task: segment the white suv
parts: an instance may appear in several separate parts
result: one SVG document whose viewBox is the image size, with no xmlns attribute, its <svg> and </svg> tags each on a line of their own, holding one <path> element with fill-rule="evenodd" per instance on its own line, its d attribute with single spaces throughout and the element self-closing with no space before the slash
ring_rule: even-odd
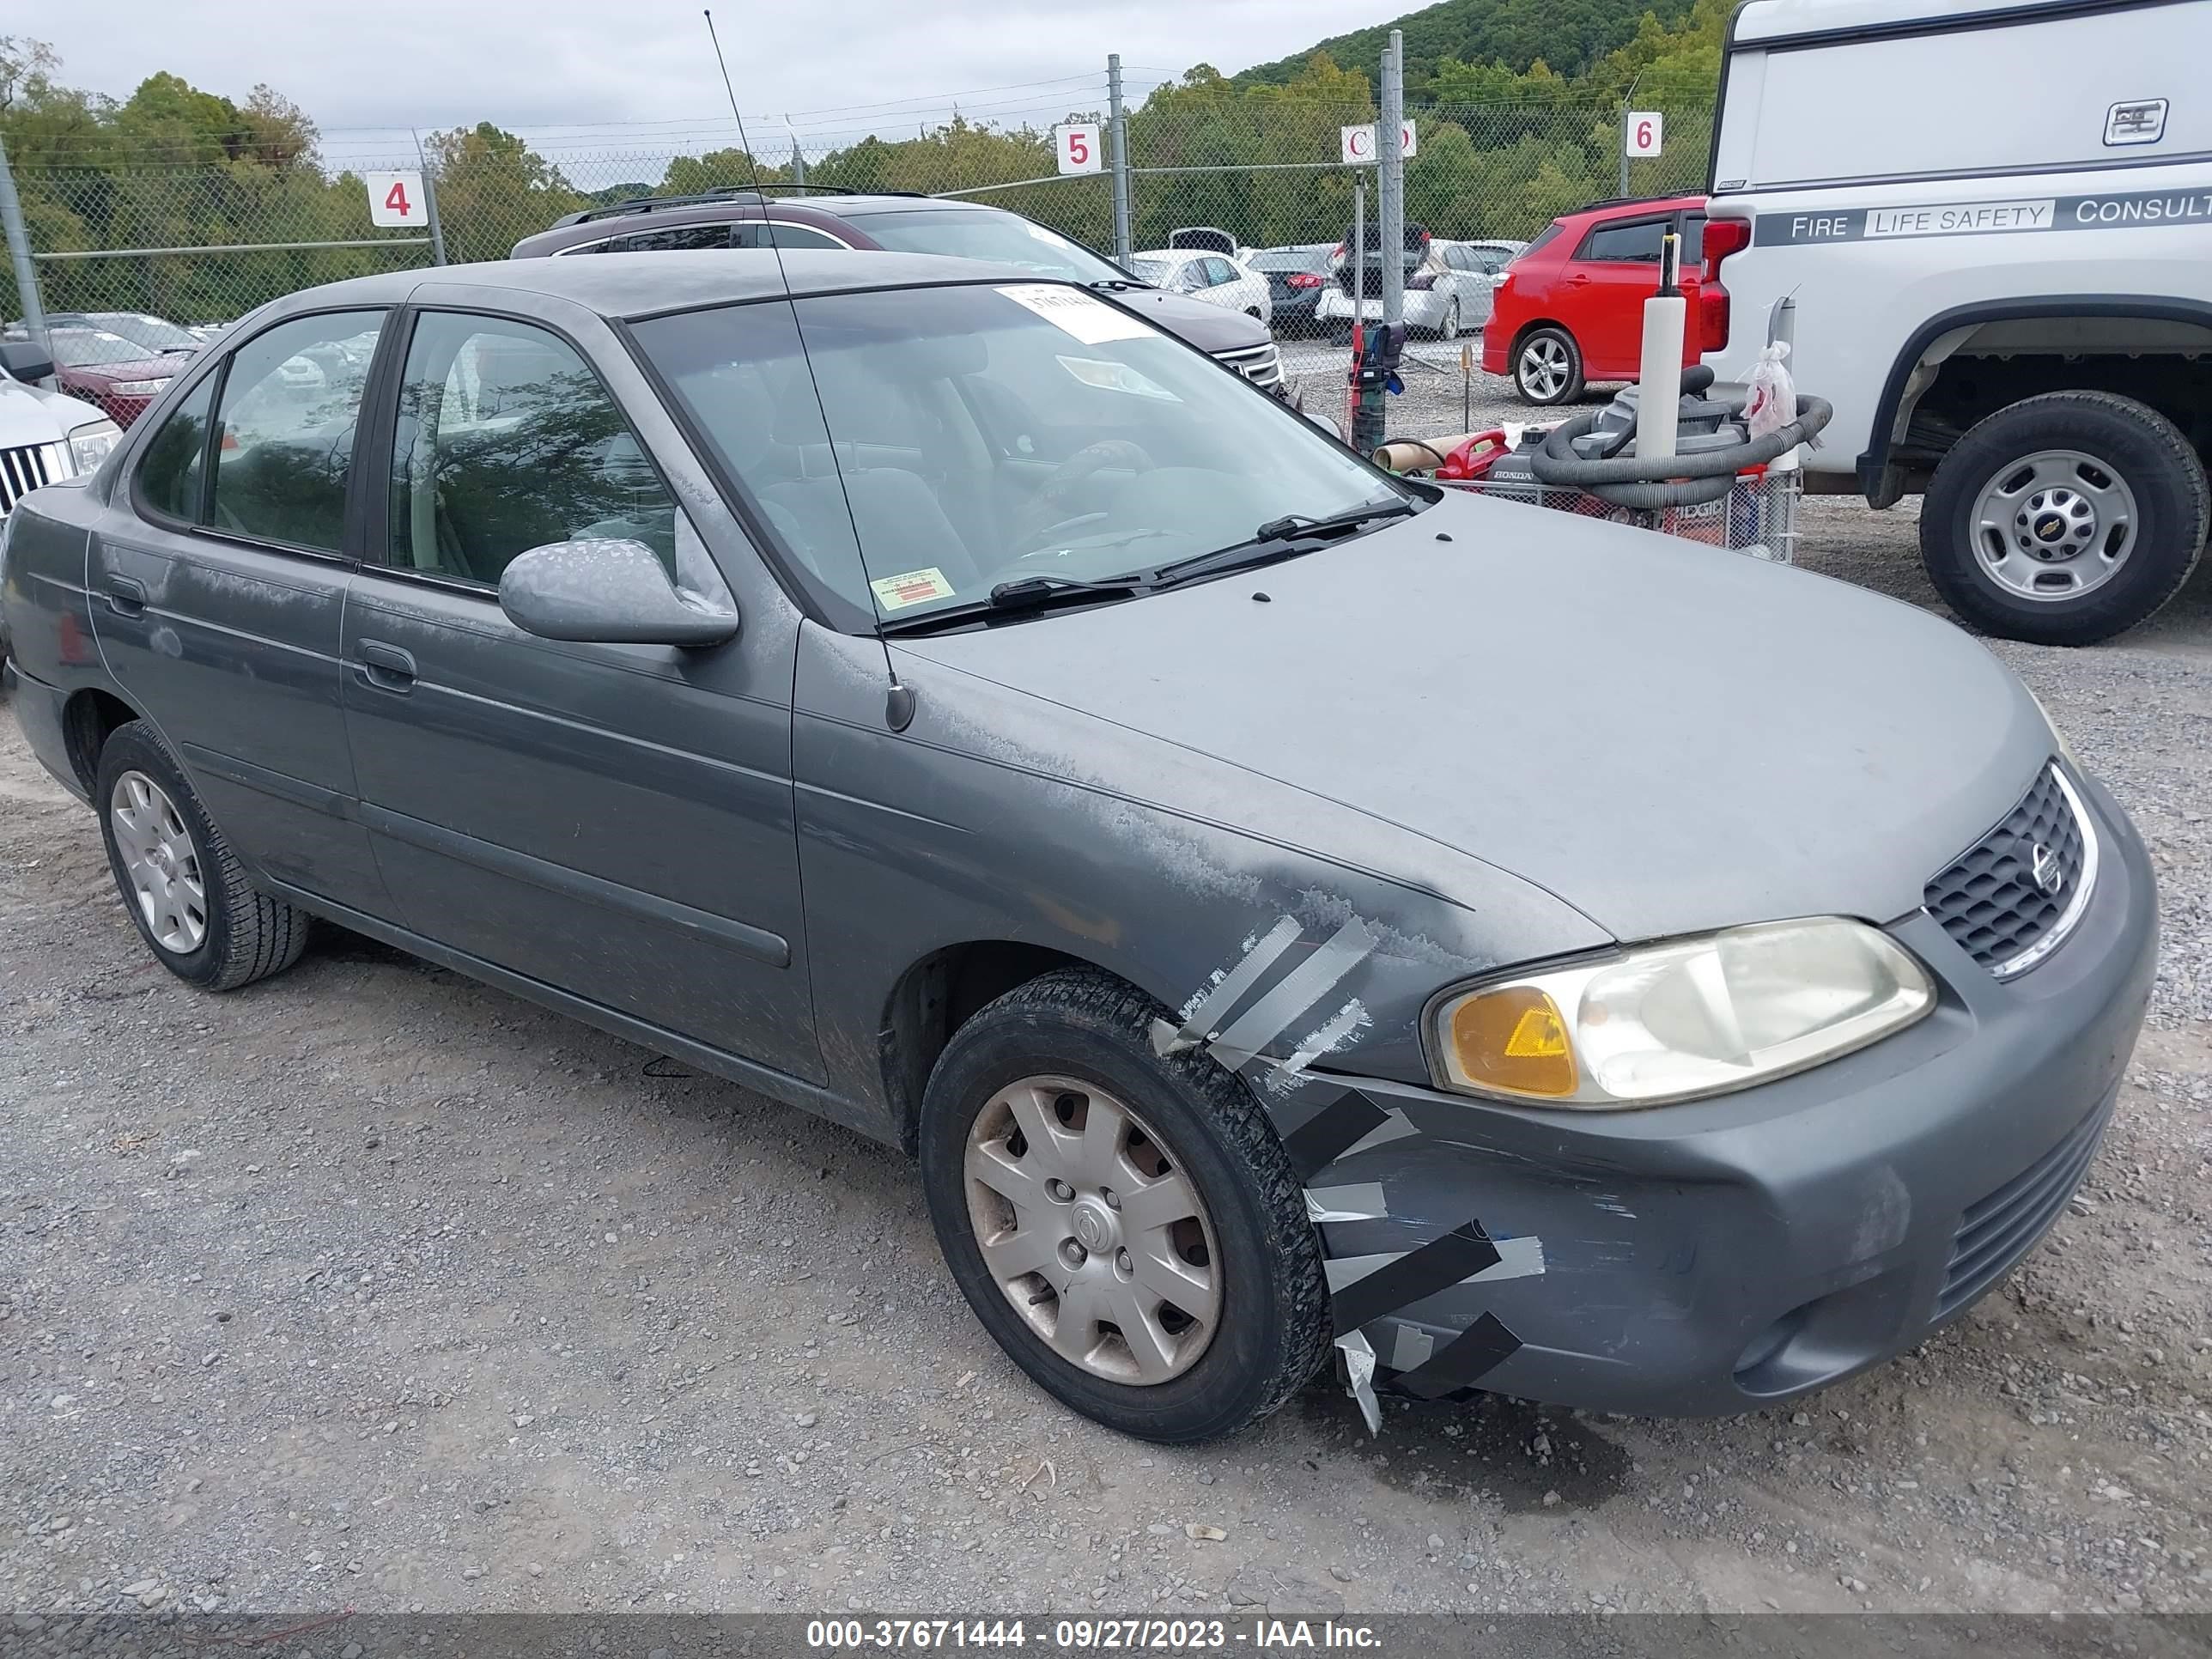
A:
<svg viewBox="0 0 2212 1659">
<path fill-rule="evenodd" d="M 1750 374 L 1774 300 L 1795 296 L 1797 384 L 1835 405 L 1824 447 L 1808 457 L 1808 488 L 1862 492 L 1877 507 L 1922 491 L 1921 550 L 1930 580 L 1959 615 L 1989 632 L 2049 643 L 2088 643 L 2142 621 L 2174 594 L 2196 563 L 2208 533 L 2207 456 L 2212 456 L 2212 101 L 2194 67 L 2212 59 L 2212 0 L 1749 0 L 1731 20 L 1714 146 L 1705 270 L 1726 289 L 1734 326 L 1709 360 L 1723 380 Z"/>
</svg>

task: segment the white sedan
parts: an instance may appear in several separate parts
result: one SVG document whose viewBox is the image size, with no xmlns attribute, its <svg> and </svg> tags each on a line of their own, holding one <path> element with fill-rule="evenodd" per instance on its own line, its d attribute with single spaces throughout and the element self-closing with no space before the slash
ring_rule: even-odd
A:
<svg viewBox="0 0 2212 1659">
<path fill-rule="evenodd" d="M 1267 279 L 1239 261 L 1217 252 L 1187 248 L 1139 252 L 1131 260 L 1133 272 L 1139 280 L 1155 287 L 1250 315 L 1263 323 L 1272 322 L 1273 300 Z"/>
<path fill-rule="evenodd" d="M 1494 293 L 1507 265 L 1527 245 L 1516 240 L 1449 241 L 1432 240 L 1418 258 L 1410 255 L 1402 316 L 1412 331 L 1449 340 L 1464 331 L 1481 330 L 1491 319 Z M 1318 321 L 1348 324 L 1352 316 L 1351 274 L 1340 258 L 1335 279 L 1324 291 L 1316 310 Z M 1376 256 L 1370 252 L 1367 286 L 1370 295 L 1360 308 L 1367 321 L 1381 319 L 1381 300 L 1376 295 L 1380 275 L 1372 267 Z"/>
</svg>

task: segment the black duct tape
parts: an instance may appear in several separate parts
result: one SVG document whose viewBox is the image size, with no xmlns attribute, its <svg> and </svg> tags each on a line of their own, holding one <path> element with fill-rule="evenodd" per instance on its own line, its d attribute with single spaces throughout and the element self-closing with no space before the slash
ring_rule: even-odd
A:
<svg viewBox="0 0 2212 1659">
<path fill-rule="evenodd" d="M 1346 1089 L 1336 1098 L 1283 1138 L 1285 1146 L 1302 1184 L 1310 1184 L 1314 1176 L 1341 1157 L 1353 1145 L 1389 1121 L 1388 1114 L 1357 1090 Z"/>
<path fill-rule="evenodd" d="M 1331 1299 L 1336 1333 L 1340 1336 L 1496 1265 L 1502 1258 L 1478 1221 L 1470 1221 L 1340 1289 Z"/>
<path fill-rule="evenodd" d="M 1485 1312 L 1466 1332 L 1437 1352 L 1425 1364 L 1398 1378 L 1400 1387 L 1419 1398 L 1432 1399 L 1472 1385 L 1523 1346 L 1519 1339 L 1494 1315 Z"/>
</svg>

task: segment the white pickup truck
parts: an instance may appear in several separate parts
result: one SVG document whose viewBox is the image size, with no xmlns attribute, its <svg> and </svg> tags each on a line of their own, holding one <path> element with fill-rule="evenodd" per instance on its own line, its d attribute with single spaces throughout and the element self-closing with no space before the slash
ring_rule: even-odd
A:
<svg viewBox="0 0 2212 1659">
<path fill-rule="evenodd" d="M 1921 548 L 1929 579 L 1960 617 L 1990 633 L 2051 643 L 2086 644 L 2142 622 L 2175 593 L 2199 558 L 2211 513 L 2204 469 L 2212 457 L 2212 85 L 2211 0 L 1752 0 L 1734 15 L 1723 70 L 1704 248 L 1707 274 L 1729 294 L 1729 343 L 1707 358 L 1723 380 L 1750 374 L 1773 301 L 1796 299 L 1796 378 L 1835 406 L 1823 446 L 1807 458 L 1808 489 L 1863 494 L 1878 508 L 1922 492 Z"/>
<path fill-rule="evenodd" d="M 94 470 L 121 438 L 120 429 L 95 406 L 37 384 L 52 374 L 52 365 L 43 349 L 26 341 L 0 342 L 0 520 L 3 520 L 17 500 L 33 488 L 87 474 Z M 0 527 L 0 586 L 7 581 L 5 527 Z M 4 672 L 8 643 L 4 629 L 0 628 L 0 672 Z"/>
</svg>

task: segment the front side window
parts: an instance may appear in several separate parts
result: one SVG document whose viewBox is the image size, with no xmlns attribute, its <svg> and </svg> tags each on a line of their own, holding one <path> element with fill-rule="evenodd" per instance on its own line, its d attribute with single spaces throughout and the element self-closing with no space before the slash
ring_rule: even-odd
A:
<svg viewBox="0 0 2212 1659">
<path fill-rule="evenodd" d="M 813 228 L 786 222 L 775 222 L 756 224 L 748 228 L 753 234 L 743 246 L 763 247 L 843 249 L 848 246 L 836 238 Z"/>
<path fill-rule="evenodd" d="M 1670 225 L 1668 220 L 1652 220 L 1629 223 L 1601 226 L 1592 230 L 1584 243 L 1580 257 L 1591 262 L 1657 263 L 1661 258 L 1661 243 Z"/>
<path fill-rule="evenodd" d="M 516 555 L 540 545 L 586 538 L 634 539 L 650 546 L 675 575 L 676 514 L 672 501 L 610 393 L 573 346 L 544 329 L 501 319 L 452 313 L 424 313 L 410 342 L 399 398 L 391 479 L 388 563 L 491 586 Z"/>
<path fill-rule="evenodd" d="M 908 289 L 720 307 L 636 323 L 634 333 L 703 437 L 841 625 L 862 629 L 988 599 L 994 586 L 1033 577 L 1097 579 L 1137 572 L 1254 540 L 1261 526 L 1289 514 L 1322 519 L 1374 503 L 1404 504 L 1390 483 L 1282 404 L 1135 316 L 1079 288 L 1017 283 Z"/>
<path fill-rule="evenodd" d="M 385 316 L 381 311 L 355 311 L 299 318 L 264 331 L 233 352 L 224 375 L 210 522 L 216 528 L 307 549 L 332 552 L 341 550 L 347 482 L 362 398 Z"/>
<path fill-rule="evenodd" d="M 216 377 L 210 374 L 166 418 L 148 445 L 138 467 L 137 484 L 141 502 L 154 514 L 187 523 L 199 521 L 208 428 Z"/>
</svg>

